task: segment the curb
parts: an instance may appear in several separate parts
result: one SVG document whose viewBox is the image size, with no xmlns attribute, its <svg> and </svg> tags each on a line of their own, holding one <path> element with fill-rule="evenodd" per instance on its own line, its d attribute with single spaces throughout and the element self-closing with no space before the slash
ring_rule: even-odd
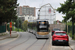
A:
<svg viewBox="0 0 75 50">
<path fill-rule="evenodd" d="M 74 50 L 74 46 L 75 47 L 72 43 L 72 41 L 75 41 L 73 40 L 72 39 L 69 35 L 69 43 L 71 50 Z"/>
<path fill-rule="evenodd" d="M 1 39 L 0 40 L 3 40 L 9 38 L 17 38 L 18 37 L 18 33 L 16 37 L 9 37 L 11 36 L 5 37 Z"/>
<path fill-rule="evenodd" d="M 1 45 L 3 45 L 11 42 L 19 38 L 20 36 L 20 34 L 18 34 L 17 37 L 7 42 L 0 44 Z M 8 36 L 7 38 L 9 38 Z M 5 39 L 6 39 L 6 38 L 5 37 Z M 3 40 L 3 39 L 2 38 L 2 40 Z"/>
</svg>

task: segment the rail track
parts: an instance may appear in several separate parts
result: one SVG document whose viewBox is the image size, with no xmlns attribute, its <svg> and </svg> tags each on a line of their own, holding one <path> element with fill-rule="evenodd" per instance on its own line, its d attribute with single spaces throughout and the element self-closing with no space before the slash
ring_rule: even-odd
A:
<svg viewBox="0 0 75 50">
<path fill-rule="evenodd" d="M 39 39 L 36 40 L 36 41 L 27 48 L 25 49 L 27 50 L 34 46 L 35 43 L 39 41 Z M 43 39 L 46 41 L 44 43 L 40 49 L 41 50 L 43 49 L 47 41 L 47 39 Z"/>
<path fill-rule="evenodd" d="M 31 37 L 30 35 L 29 38 L 21 43 L 18 44 L 8 49 L 8 50 L 12 50 L 11 49 L 16 47 L 28 41 Z"/>
<path fill-rule="evenodd" d="M 21 43 L 18 44 L 8 49 L 9 50 L 13 50 L 13 48 L 17 48 L 15 47 L 19 46 L 24 43 L 28 42 L 30 40 L 31 36 L 29 36 L 29 38 Z M 26 48 L 24 49 L 26 50 L 30 50 L 28 49 L 34 46 L 35 43 L 36 45 L 36 42 L 41 41 L 39 40 L 43 40 L 42 39 L 38 39 L 35 41 Z M 42 50 L 43 49 L 47 41 L 47 39 L 43 39 L 45 41 L 44 42 L 41 48 L 39 49 Z"/>
</svg>

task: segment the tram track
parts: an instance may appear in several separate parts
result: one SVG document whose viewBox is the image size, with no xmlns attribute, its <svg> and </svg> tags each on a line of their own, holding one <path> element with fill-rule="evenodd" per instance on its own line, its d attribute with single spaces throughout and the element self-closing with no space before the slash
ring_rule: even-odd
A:
<svg viewBox="0 0 75 50">
<path fill-rule="evenodd" d="M 47 38 L 41 49 L 42 50 L 43 50 L 44 47 L 47 41 Z"/>
<path fill-rule="evenodd" d="M 38 49 L 43 50 L 45 45 L 46 45 L 48 39 L 33 39 L 33 36 L 28 36 L 28 38 L 20 43 L 19 43 L 9 48 L 8 50 L 16 50 L 16 49 L 22 49 L 22 50 L 30 50 L 32 47 L 34 50 L 37 45 L 40 45 L 38 46 L 39 48 Z M 24 43 L 25 45 L 28 45 L 24 48 Z M 20 48 L 20 46 L 23 46 L 23 47 Z M 33 39 L 33 41 L 32 42 L 30 42 Z M 19 38 L 22 37 L 20 36 Z M 30 43 L 30 44 L 27 44 Z M 40 43 L 41 42 L 41 43 Z M 43 42 L 43 43 L 42 42 Z M 42 43 L 42 44 L 41 44 Z M 35 46 L 35 47 L 34 46 Z M 41 48 L 40 48 L 41 47 Z"/>
<path fill-rule="evenodd" d="M 7 50 L 11 50 L 16 47 L 28 41 L 31 37 L 30 37 L 25 41 L 12 47 Z M 34 46 L 35 43 L 39 41 L 39 40 L 38 38 L 35 42 L 28 46 L 25 50 L 27 50 L 33 46 Z M 43 45 L 40 49 L 41 50 L 43 49 L 47 41 L 47 38 Z"/>
<path fill-rule="evenodd" d="M 30 46 L 25 49 L 26 50 L 27 50 L 35 44 L 38 40 L 35 41 L 35 42 L 30 45 Z"/>
<path fill-rule="evenodd" d="M 28 41 L 31 37 L 30 35 L 29 38 L 23 42 L 16 45 L 8 49 L 8 50 L 12 50 L 11 49 L 16 47 Z"/>
<path fill-rule="evenodd" d="M 24 50 L 29 50 L 30 48 L 34 46 L 34 44 L 37 44 L 35 43 L 41 40 L 38 39 L 28 47 Z M 47 41 L 47 38 L 46 40 L 40 49 L 40 50 L 44 50 L 43 49 Z"/>
</svg>

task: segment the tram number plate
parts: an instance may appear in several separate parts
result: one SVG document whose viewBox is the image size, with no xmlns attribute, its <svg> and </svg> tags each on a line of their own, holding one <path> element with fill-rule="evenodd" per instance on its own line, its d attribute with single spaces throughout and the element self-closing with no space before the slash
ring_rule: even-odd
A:
<svg viewBox="0 0 75 50">
<path fill-rule="evenodd" d="M 47 26 L 39 26 L 39 28 L 47 28 Z"/>
</svg>

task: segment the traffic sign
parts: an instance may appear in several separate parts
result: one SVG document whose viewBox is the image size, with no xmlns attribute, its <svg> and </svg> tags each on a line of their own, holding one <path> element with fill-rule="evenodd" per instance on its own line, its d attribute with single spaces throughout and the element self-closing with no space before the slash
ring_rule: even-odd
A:
<svg viewBox="0 0 75 50">
<path fill-rule="evenodd" d="M 10 22 L 10 28 L 12 28 L 12 22 Z"/>
</svg>

